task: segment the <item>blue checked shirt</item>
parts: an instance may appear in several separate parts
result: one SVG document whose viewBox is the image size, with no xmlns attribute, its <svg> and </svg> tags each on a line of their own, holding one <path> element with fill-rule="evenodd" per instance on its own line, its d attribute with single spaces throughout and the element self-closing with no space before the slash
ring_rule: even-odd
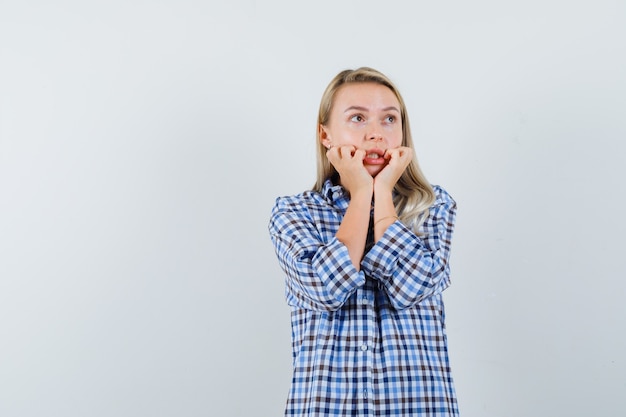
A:
<svg viewBox="0 0 626 417">
<path fill-rule="evenodd" d="M 293 367 L 293 377 L 285 412 L 285 416 L 458 416 L 457 403 L 448 358 L 442 291 L 450 285 L 448 260 L 457 204 L 443 188 L 434 185 L 436 199 L 420 230 L 422 238 L 398 220 L 390 226 L 379 241 L 367 248 L 359 272 L 352 264 L 346 247 L 335 236 L 350 201 L 343 188 L 326 181 L 321 194 L 310 190 L 294 196 L 277 198 L 269 224 L 269 231 L 280 264 L 286 275 L 286 299 L 291 308 Z"/>
</svg>

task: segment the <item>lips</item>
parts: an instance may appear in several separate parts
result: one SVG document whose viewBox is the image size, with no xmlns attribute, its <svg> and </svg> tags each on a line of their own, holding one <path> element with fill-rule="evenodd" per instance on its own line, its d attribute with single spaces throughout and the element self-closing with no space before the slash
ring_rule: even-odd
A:
<svg viewBox="0 0 626 417">
<path fill-rule="evenodd" d="M 374 149 L 367 150 L 366 153 L 366 157 L 376 158 L 378 157 L 383 158 L 385 154 L 386 151 L 382 150 L 378 148 L 372 148 Z"/>
<path fill-rule="evenodd" d="M 366 154 L 364 159 L 364 163 L 372 165 L 378 165 L 386 163 L 384 157 L 385 153 L 386 152 L 380 149 L 371 149 L 366 151 Z"/>
</svg>

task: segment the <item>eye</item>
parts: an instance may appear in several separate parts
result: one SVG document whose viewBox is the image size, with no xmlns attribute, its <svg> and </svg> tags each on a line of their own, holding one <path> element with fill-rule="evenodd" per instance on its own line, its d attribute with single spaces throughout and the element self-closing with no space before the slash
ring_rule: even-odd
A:
<svg viewBox="0 0 626 417">
<path fill-rule="evenodd" d="M 396 117 L 392 115 L 390 115 L 386 117 L 385 120 L 388 123 L 394 123 L 396 121 Z"/>
<path fill-rule="evenodd" d="M 350 120 L 354 122 L 363 122 L 365 120 L 363 116 L 359 114 L 358 114 L 351 116 Z"/>
</svg>

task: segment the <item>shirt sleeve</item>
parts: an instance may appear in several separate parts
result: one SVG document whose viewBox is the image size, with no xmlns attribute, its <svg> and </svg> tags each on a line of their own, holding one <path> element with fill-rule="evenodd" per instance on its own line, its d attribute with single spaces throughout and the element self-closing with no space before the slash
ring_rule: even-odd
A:
<svg viewBox="0 0 626 417">
<path fill-rule="evenodd" d="M 379 281 L 388 295 L 391 304 L 398 310 L 411 307 L 428 297 L 441 292 L 450 285 L 449 255 L 456 214 L 456 202 L 444 191 L 438 187 L 436 191 L 439 195 L 434 205 L 430 207 L 428 216 L 422 226 L 424 236 L 420 237 L 398 220 L 392 224 L 365 256 L 361 265 L 366 274 Z"/>
<path fill-rule="evenodd" d="M 351 262 L 347 248 L 333 236 L 325 239 L 306 208 L 295 206 L 278 197 L 272 212 L 269 224 L 269 231 L 280 266 L 286 274 L 286 298 L 289 305 L 315 311 L 333 311 L 339 309 L 356 289 L 363 286 L 365 282 L 365 274 L 357 270 Z"/>
</svg>

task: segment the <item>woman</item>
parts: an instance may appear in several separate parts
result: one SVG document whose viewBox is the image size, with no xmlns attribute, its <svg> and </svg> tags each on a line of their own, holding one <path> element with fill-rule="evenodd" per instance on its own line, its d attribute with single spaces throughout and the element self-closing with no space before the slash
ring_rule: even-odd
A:
<svg viewBox="0 0 626 417">
<path fill-rule="evenodd" d="M 331 82 L 323 94 L 318 115 L 317 144 L 318 177 L 313 189 L 297 195 L 278 198 L 271 214 L 269 229 L 280 265 L 286 274 L 286 299 L 292 310 L 293 379 L 285 413 L 291 416 L 458 416 L 457 404 L 449 363 L 441 292 L 450 285 L 448 260 L 457 204 L 443 188 L 428 183 L 416 162 L 405 104 L 398 90 L 386 76 L 373 69 L 364 67 L 340 72 Z"/>
</svg>

